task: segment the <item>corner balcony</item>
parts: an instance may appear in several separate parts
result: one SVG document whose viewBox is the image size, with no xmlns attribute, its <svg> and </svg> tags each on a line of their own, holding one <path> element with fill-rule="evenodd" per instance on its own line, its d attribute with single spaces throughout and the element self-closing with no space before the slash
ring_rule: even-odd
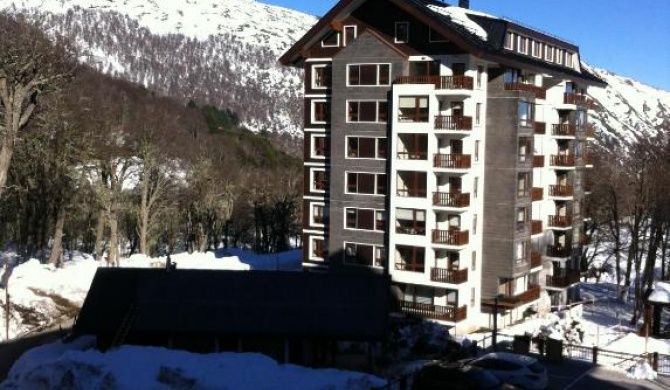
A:
<svg viewBox="0 0 670 390">
<path fill-rule="evenodd" d="M 465 90 L 472 91 L 474 88 L 474 81 L 473 77 L 465 76 L 399 76 L 394 83 L 398 84 L 433 84 L 437 90 Z"/>
<path fill-rule="evenodd" d="M 505 83 L 504 90 L 529 92 L 534 93 L 536 98 L 541 99 L 546 99 L 546 89 L 530 84 L 515 82 L 510 83 Z"/>
<path fill-rule="evenodd" d="M 549 188 L 549 196 L 552 197 L 559 197 L 564 198 L 573 197 L 574 195 L 574 188 L 573 186 L 563 185 L 550 185 Z"/>
<path fill-rule="evenodd" d="M 531 201 L 539 201 L 543 200 L 544 196 L 543 195 L 543 188 L 539 187 L 533 187 L 531 190 Z"/>
<path fill-rule="evenodd" d="M 571 228 L 572 226 L 572 216 L 550 215 L 549 218 L 549 224 L 548 222 L 549 227 L 554 228 Z"/>
<path fill-rule="evenodd" d="M 580 279 L 580 272 L 575 270 L 568 270 L 558 275 L 546 275 L 546 288 L 557 288 L 562 289 L 567 288 L 574 284 L 578 283 Z"/>
<path fill-rule="evenodd" d="M 433 192 L 433 205 L 437 207 L 454 208 L 466 208 L 470 206 L 470 193 L 455 193 Z"/>
<path fill-rule="evenodd" d="M 400 301 L 400 308 L 403 313 L 407 315 L 412 315 L 435 320 L 453 322 L 459 322 L 465 320 L 467 317 L 467 306 L 456 307 L 452 306 L 444 306 L 414 302 L 404 301 Z"/>
<path fill-rule="evenodd" d="M 543 224 L 541 220 L 532 220 L 531 223 L 531 235 L 535 235 L 542 234 L 543 232 Z"/>
<path fill-rule="evenodd" d="M 473 124 L 472 117 L 466 116 L 454 116 L 437 115 L 435 118 L 435 125 L 434 127 L 435 131 L 443 132 L 447 132 L 451 131 L 460 133 L 470 131 L 473 129 Z"/>
<path fill-rule="evenodd" d="M 451 246 L 464 246 L 469 244 L 469 231 L 462 231 L 454 229 L 452 230 L 445 230 L 433 229 L 432 232 L 432 242 L 435 244 Z"/>
<path fill-rule="evenodd" d="M 550 165 L 553 167 L 575 168 L 575 159 L 574 155 L 551 155 L 550 161 Z"/>
<path fill-rule="evenodd" d="M 564 95 L 564 104 L 576 105 L 577 106 L 582 106 L 588 109 L 592 109 L 596 107 L 594 101 L 587 97 L 587 96 L 574 93 L 566 92 Z"/>
<path fill-rule="evenodd" d="M 543 155 L 534 155 L 533 158 L 533 168 L 543 168 L 545 165 L 545 156 Z"/>
<path fill-rule="evenodd" d="M 471 168 L 471 156 L 462 154 L 434 154 L 434 168 L 463 170 Z"/>
<path fill-rule="evenodd" d="M 571 257 L 571 251 L 569 247 L 565 247 L 558 245 L 549 245 L 551 246 L 547 246 L 546 255 L 548 257 L 557 258 L 561 258 L 563 259 Z"/>
<path fill-rule="evenodd" d="M 456 284 L 460 284 L 464 283 L 468 281 L 468 269 L 459 270 L 439 268 L 431 268 L 431 281 L 443 283 Z"/>
<path fill-rule="evenodd" d="M 499 308 L 513 308 L 529 303 L 533 302 L 539 299 L 540 295 L 540 286 L 535 284 L 530 284 L 524 292 L 514 295 L 509 296 L 504 296 L 497 299 L 497 304 Z M 482 299 L 482 305 L 489 306 L 491 307 L 495 305 L 495 299 Z"/>
<path fill-rule="evenodd" d="M 559 137 L 565 137 L 572 138 L 576 137 L 577 133 L 577 126 L 572 124 L 556 124 L 552 126 L 552 136 Z"/>
</svg>

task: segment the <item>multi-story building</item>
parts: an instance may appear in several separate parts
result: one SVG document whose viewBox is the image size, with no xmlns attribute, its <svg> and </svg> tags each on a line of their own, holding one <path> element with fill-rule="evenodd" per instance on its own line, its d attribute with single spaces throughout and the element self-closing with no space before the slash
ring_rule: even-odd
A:
<svg viewBox="0 0 670 390">
<path fill-rule="evenodd" d="M 461 0 L 458 7 L 434 0 L 342 0 L 281 58 L 281 63 L 305 69 L 304 182 L 304 263 L 306 267 L 376 271 L 390 273 L 403 311 L 441 321 L 465 330 L 491 325 L 492 313 L 497 310 L 501 321 L 515 321 L 529 307 L 536 309 L 544 295 L 545 305 L 565 303 L 578 298 L 579 259 L 584 219 L 585 174 L 591 166 L 588 144 L 594 135 L 586 119 L 593 102 L 586 96 L 586 87 L 604 83 L 581 66 L 578 46 L 515 22 L 470 10 L 468 1 Z"/>
</svg>

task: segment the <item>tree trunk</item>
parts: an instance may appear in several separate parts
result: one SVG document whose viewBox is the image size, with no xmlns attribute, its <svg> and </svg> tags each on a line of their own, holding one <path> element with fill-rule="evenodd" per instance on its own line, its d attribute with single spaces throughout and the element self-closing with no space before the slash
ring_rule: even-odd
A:
<svg viewBox="0 0 670 390">
<path fill-rule="evenodd" d="M 198 247 L 199 252 L 203 253 L 206 251 L 208 242 L 208 236 L 205 230 L 204 226 L 205 225 L 201 222 L 198 223 L 199 243 L 199 249 Z"/>
<path fill-rule="evenodd" d="M 95 253 L 95 257 L 98 261 L 102 260 L 104 251 L 104 231 L 106 215 L 105 210 L 101 208 L 98 213 L 98 218 L 96 228 Z"/>
<path fill-rule="evenodd" d="M 119 256 L 118 249 L 119 245 L 118 236 L 118 215 L 117 210 L 115 205 L 111 205 L 109 214 L 110 234 L 110 239 L 109 258 L 108 260 L 109 264 L 118 267 L 119 265 Z"/>
<path fill-rule="evenodd" d="M 63 231 L 66 214 L 65 207 L 61 207 L 58 212 L 54 235 L 53 238 L 53 243 L 49 259 L 49 263 L 61 268 L 62 264 L 60 262 L 62 256 L 62 241 Z"/>
<path fill-rule="evenodd" d="M 147 255 L 149 254 L 147 244 L 147 238 L 149 219 L 149 209 L 148 205 L 149 187 L 148 181 L 149 179 L 146 174 L 143 178 L 141 186 L 141 201 L 139 213 L 139 241 L 140 253 Z"/>
</svg>

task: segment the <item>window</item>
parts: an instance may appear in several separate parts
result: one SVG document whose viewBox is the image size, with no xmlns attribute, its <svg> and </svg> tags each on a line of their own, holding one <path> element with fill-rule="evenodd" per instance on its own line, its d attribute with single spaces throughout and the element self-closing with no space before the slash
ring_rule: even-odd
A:
<svg viewBox="0 0 670 390">
<path fill-rule="evenodd" d="M 514 42 L 515 34 L 512 32 L 507 32 L 506 34 L 504 46 L 506 49 L 513 50 L 514 46 Z"/>
<path fill-rule="evenodd" d="M 330 114 L 330 107 L 329 103 L 325 100 L 313 100 L 311 107 L 311 115 L 312 123 L 325 123 L 329 120 Z"/>
<path fill-rule="evenodd" d="M 530 161 L 531 157 L 531 149 L 532 141 L 530 137 L 520 137 L 518 143 L 518 162 L 525 162 Z"/>
<path fill-rule="evenodd" d="M 475 140 L 474 151 L 474 158 L 475 162 L 479 161 L 480 153 L 480 140 Z"/>
<path fill-rule="evenodd" d="M 477 214 L 473 214 L 472 225 L 472 234 L 475 235 L 477 234 L 477 230 L 478 220 Z"/>
<path fill-rule="evenodd" d="M 551 62 L 555 61 L 554 60 L 554 47 L 547 45 L 545 45 L 545 60 Z"/>
<path fill-rule="evenodd" d="M 404 21 L 402 22 L 396 22 L 395 25 L 395 43 L 405 43 L 409 42 L 409 22 Z"/>
<path fill-rule="evenodd" d="M 383 247 L 369 244 L 364 244 L 345 242 L 344 245 L 344 260 L 345 264 L 364 266 L 383 267 L 385 259 L 385 253 Z"/>
<path fill-rule="evenodd" d="M 321 203 L 314 203 L 316 204 L 312 204 L 312 211 L 311 216 L 312 224 L 317 225 L 325 225 L 326 221 L 325 214 L 325 205 Z"/>
<path fill-rule="evenodd" d="M 534 126 L 534 104 L 526 101 L 519 101 L 519 112 L 518 110 L 519 118 L 519 126 L 528 127 Z"/>
<path fill-rule="evenodd" d="M 327 188 L 327 184 L 326 173 L 324 169 L 314 169 L 310 170 L 311 180 L 311 192 L 325 192 Z"/>
<path fill-rule="evenodd" d="M 560 65 L 562 65 L 565 53 L 564 55 L 564 50 L 562 49 L 556 49 L 555 54 L 555 62 Z"/>
<path fill-rule="evenodd" d="M 484 72 L 484 68 L 482 65 L 478 65 L 477 68 L 477 73 L 476 82 L 477 88 L 481 89 L 482 87 L 482 81 Z"/>
<path fill-rule="evenodd" d="M 348 76 L 347 85 L 350 86 L 386 86 L 390 85 L 390 76 L 391 64 L 358 64 L 356 65 L 348 65 L 347 78 Z"/>
<path fill-rule="evenodd" d="M 519 36 L 518 39 L 518 43 L 517 50 L 519 53 L 528 54 L 528 43 L 529 39 L 526 37 Z"/>
<path fill-rule="evenodd" d="M 518 197 L 524 197 L 529 195 L 530 187 L 530 174 L 528 173 L 520 173 L 519 172 L 517 181 L 518 183 L 517 187 L 518 193 Z"/>
<path fill-rule="evenodd" d="M 347 193 L 374 195 L 386 195 L 386 174 L 360 173 L 347 172 L 346 177 Z"/>
<path fill-rule="evenodd" d="M 481 123 L 481 113 L 482 103 L 476 103 L 475 122 L 476 125 L 480 125 Z"/>
<path fill-rule="evenodd" d="M 397 245 L 395 251 L 395 269 L 399 270 L 417 272 L 424 272 L 425 262 L 425 251 L 423 247 L 417 247 Z"/>
<path fill-rule="evenodd" d="M 331 32 L 322 39 L 321 44 L 322 47 L 339 47 L 340 45 L 340 36 L 339 32 L 334 31 L 332 32 Z"/>
<path fill-rule="evenodd" d="M 347 158 L 376 159 L 386 159 L 387 138 L 356 137 L 347 137 Z"/>
<path fill-rule="evenodd" d="M 355 25 L 346 25 L 348 26 L 344 26 L 344 40 L 343 45 L 346 46 L 354 41 L 357 37 L 357 26 Z"/>
<path fill-rule="evenodd" d="M 473 194 L 474 198 L 477 198 L 478 196 L 478 190 L 479 178 L 477 177 L 474 178 L 473 189 Z"/>
<path fill-rule="evenodd" d="M 475 303 L 475 299 L 476 289 L 475 287 L 471 287 L 470 302 L 470 307 L 474 307 Z"/>
<path fill-rule="evenodd" d="M 385 101 L 347 101 L 347 122 L 385 123 L 387 121 L 388 103 Z"/>
<path fill-rule="evenodd" d="M 526 261 L 526 256 L 527 242 L 525 241 L 520 241 L 522 242 L 517 242 L 516 249 L 516 263 L 521 263 Z"/>
<path fill-rule="evenodd" d="M 312 89 L 325 89 L 331 86 L 332 68 L 327 65 L 312 65 Z"/>
<path fill-rule="evenodd" d="M 540 43 L 535 41 L 536 40 L 531 40 L 531 52 L 532 56 L 537 57 L 539 57 L 539 51 Z"/>
<path fill-rule="evenodd" d="M 399 116 L 398 120 L 401 122 L 428 122 L 429 107 L 428 106 L 428 96 L 401 96 L 399 99 Z"/>
<path fill-rule="evenodd" d="M 571 68 L 575 67 L 574 66 L 574 54 L 569 52 L 566 52 L 565 55 L 565 66 Z"/>
<path fill-rule="evenodd" d="M 526 227 L 526 223 L 528 222 L 528 208 L 524 207 L 518 207 L 516 213 L 516 228 L 517 232 L 521 232 L 525 231 Z"/>
<path fill-rule="evenodd" d="M 429 28 L 429 42 L 435 42 L 433 43 L 440 42 L 447 42 L 447 39 L 445 38 L 441 35 L 431 28 Z"/>
<path fill-rule="evenodd" d="M 472 251 L 471 258 L 471 271 L 476 271 L 477 263 L 477 253 L 476 251 Z"/>
<path fill-rule="evenodd" d="M 312 146 L 311 155 L 312 158 L 325 158 L 327 154 L 327 139 L 325 135 L 311 135 L 312 143 L 311 141 Z"/>
<path fill-rule="evenodd" d="M 396 228 L 396 233 L 400 234 L 417 235 L 425 235 L 426 231 L 426 210 L 414 209 L 396 208 L 396 220 L 395 224 Z"/>
<path fill-rule="evenodd" d="M 353 229 L 377 231 L 383 231 L 385 227 L 385 212 L 382 210 L 367 209 L 349 208 L 345 208 L 345 228 L 349 229 Z"/>
<path fill-rule="evenodd" d="M 323 260 L 326 258 L 327 254 L 326 248 L 325 241 L 323 237 L 311 237 L 309 243 L 310 248 L 309 254 L 310 252 L 310 260 Z"/>
</svg>

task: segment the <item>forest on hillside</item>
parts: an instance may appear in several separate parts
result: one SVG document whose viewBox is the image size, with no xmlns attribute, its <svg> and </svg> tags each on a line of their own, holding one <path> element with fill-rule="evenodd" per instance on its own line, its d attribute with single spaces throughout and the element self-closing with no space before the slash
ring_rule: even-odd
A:
<svg viewBox="0 0 670 390">
<path fill-rule="evenodd" d="M 14 16 L 0 14 L 0 158 L 0 246 L 15 246 L 24 255 L 58 264 L 63 249 L 79 249 L 106 258 L 110 264 L 118 264 L 120 256 L 135 253 L 154 254 L 171 250 L 205 251 L 223 245 L 248 246 L 259 252 L 283 251 L 289 248 L 289 239 L 298 236 L 302 181 L 301 160 L 275 148 L 269 134 L 255 134 L 241 126 L 238 115 L 231 110 L 194 101 L 184 102 L 162 96 L 141 86 L 107 76 L 78 63 L 76 49 L 64 38 L 48 38 L 37 28 Z"/>
</svg>

